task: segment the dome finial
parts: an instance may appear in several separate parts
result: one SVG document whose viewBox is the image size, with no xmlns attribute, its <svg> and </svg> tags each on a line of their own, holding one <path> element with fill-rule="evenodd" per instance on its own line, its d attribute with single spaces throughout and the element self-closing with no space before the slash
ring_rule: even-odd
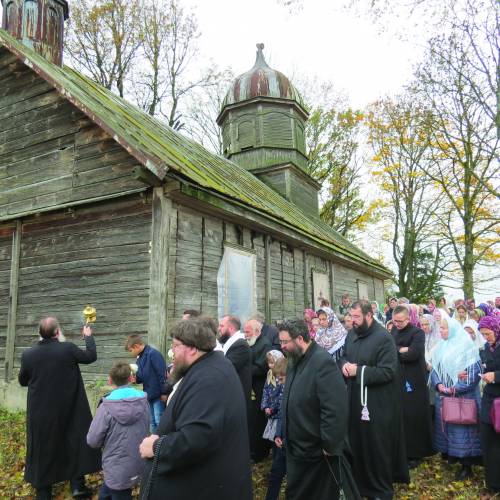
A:
<svg viewBox="0 0 500 500">
<path fill-rule="evenodd" d="M 268 67 L 263 54 L 264 44 L 262 43 L 258 43 L 256 44 L 257 50 L 256 59 L 254 67 Z"/>
</svg>

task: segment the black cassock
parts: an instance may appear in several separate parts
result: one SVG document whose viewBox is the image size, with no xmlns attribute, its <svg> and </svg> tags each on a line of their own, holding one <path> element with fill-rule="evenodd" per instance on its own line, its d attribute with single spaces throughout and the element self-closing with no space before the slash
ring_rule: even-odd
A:
<svg viewBox="0 0 500 500">
<path fill-rule="evenodd" d="M 345 353 L 340 362 L 341 366 L 347 362 L 358 364 L 356 377 L 347 378 L 349 415 L 348 432 L 353 458 L 353 472 L 362 496 L 386 498 L 392 498 L 393 490 L 392 482 L 409 482 L 409 477 L 404 442 L 398 360 L 396 346 L 394 340 L 384 327 L 374 321 L 367 331 L 359 335 L 352 330 L 348 334 L 345 344 Z M 364 383 L 367 388 L 367 405 L 369 413 L 369 421 L 361 420 L 361 374 L 363 366 L 366 366 L 364 373 Z"/>
<path fill-rule="evenodd" d="M 411 459 L 419 459 L 434 454 L 432 442 L 432 427 L 431 412 L 427 382 L 428 377 L 425 359 L 425 332 L 409 323 L 404 329 L 400 330 L 393 328 L 392 333 L 396 342 L 398 350 L 402 347 L 408 347 L 408 352 L 402 353 L 398 352 L 400 364 L 400 380 L 402 395 L 405 437 L 407 457 Z"/>
<path fill-rule="evenodd" d="M 56 338 L 40 340 L 37 345 L 22 353 L 19 381 L 22 386 L 28 386 L 27 413 L 27 444 L 25 474 L 25 480 L 37 488 L 51 485 L 58 482 L 73 479 L 88 473 L 99 471 L 101 467 L 100 451 L 91 449 L 85 441 L 92 417 L 78 363 L 87 364 L 94 362 L 97 358 L 94 337 L 85 337 L 86 350 L 79 349 L 75 344 L 68 342 L 59 342 Z"/>
<path fill-rule="evenodd" d="M 287 500 L 313 499 L 318 500 L 335 500 L 340 494 L 336 483 L 339 479 L 339 457 L 343 456 L 347 425 L 347 405 L 345 385 L 337 365 L 325 351 L 313 342 L 295 366 L 289 364 L 282 405 L 283 425 L 282 434 L 285 439 L 287 466 Z M 331 456 L 326 459 L 323 449 Z"/>
<path fill-rule="evenodd" d="M 247 409 L 240 381 L 233 365 L 222 353 L 213 351 L 204 355 L 192 364 L 173 394 L 160 421 L 157 431 L 160 438 L 154 445 L 155 455 L 154 460 L 148 460 L 141 485 L 141 499 L 158 500 L 172 499 L 179 500 L 252 500 L 251 470 L 247 426 Z"/>
</svg>

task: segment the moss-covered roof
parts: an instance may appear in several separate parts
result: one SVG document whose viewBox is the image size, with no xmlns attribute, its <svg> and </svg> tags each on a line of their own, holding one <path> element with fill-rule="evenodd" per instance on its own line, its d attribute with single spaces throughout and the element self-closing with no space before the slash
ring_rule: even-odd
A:
<svg viewBox="0 0 500 500">
<path fill-rule="evenodd" d="M 310 217 L 250 173 L 236 164 L 210 152 L 200 145 L 175 131 L 169 127 L 75 70 L 66 66 L 60 67 L 53 64 L 9 35 L 5 30 L 0 29 L 0 43 L 43 78 L 54 86 L 60 93 L 105 130 L 144 165 L 162 180 L 169 169 L 204 188 L 242 203 L 275 220 L 280 221 L 330 250 L 358 263 L 369 267 L 374 271 L 389 276 L 389 272 L 385 267 L 362 251 L 320 220 Z"/>
</svg>

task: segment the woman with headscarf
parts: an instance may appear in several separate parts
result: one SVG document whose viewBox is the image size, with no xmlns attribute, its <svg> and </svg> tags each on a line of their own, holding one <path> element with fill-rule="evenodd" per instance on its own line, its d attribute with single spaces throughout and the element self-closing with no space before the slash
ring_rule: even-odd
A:
<svg viewBox="0 0 500 500">
<path fill-rule="evenodd" d="M 465 305 L 464 304 L 460 304 L 456 306 L 455 311 L 453 317 L 455 319 L 463 325 L 469 318 L 469 314 Z"/>
<path fill-rule="evenodd" d="M 485 478 L 487 487 L 496 492 L 500 492 L 500 433 L 495 432 L 490 417 L 490 410 L 494 400 L 500 397 L 500 318 L 493 316 L 481 318 L 479 325 L 479 331 L 487 340 L 484 351 L 482 351 L 482 358 L 484 365 L 484 373 L 481 377 L 486 384 L 483 391 L 480 423 L 481 429 L 481 443 L 483 447 L 483 459 L 485 467 Z"/>
<path fill-rule="evenodd" d="M 484 348 L 486 341 L 482 335 L 479 331 L 478 327 L 478 323 L 472 319 L 467 319 L 463 324 L 464 329 L 469 335 L 476 346 L 480 350 Z"/>
<path fill-rule="evenodd" d="M 420 320 L 419 315 L 419 309 L 417 305 L 411 303 L 407 305 L 409 312 L 409 320 L 412 325 L 418 328 L 421 328 Z"/>
<path fill-rule="evenodd" d="M 439 331 L 439 326 L 432 314 L 424 314 L 421 319 L 421 328 L 425 334 L 425 358 L 428 370 L 430 371 L 432 367 L 431 365 L 431 361 L 433 353 L 441 339 Z"/>
<path fill-rule="evenodd" d="M 383 326 L 385 325 L 385 318 L 381 311 L 380 310 L 379 305 L 377 301 L 372 301 L 371 304 L 374 319 Z"/>
<path fill-rule="evenodd" d="M 317 314 L 316 313 L 313 309 L 308 308 L 304 310 L 304 320 L 307 324 L 310 336 L 314 339 L 316 334 L 316 331 L 313 324 L 313 319 L 317 318 Z"/>
<path fill-rule="evenodd" d="M 315 340 L 317 344 L 328 352 L 336 362 L 343 355 L 345 339 L 347 335 L 347 331 L 335 314 L 332 309 L 325 307 L 317 311 L 318 319 L 319 317 L 320 327 L 316 334 Z"/>
<path fill-rule="evenodd" d="M 490 305 L 486 303 L 480 303 L 478 307 L 484 314 L 484 316 L 493 316 L 494 314 L 494 308 Z"/>
<path fill-rule="evenodd" d="M 455 396 L 475 400 L 478 410 L 480 406 L 479 377 L 481 369 L 479 351 L 458 321 L 452 318 L 446 317 L 440 322 L 440 332 L 442 340 L 434 351 L 431 362 L 432 366 L 430 381 L 436 393 L 435 408 L 434 447 L 446 458 L 451 462 L 459 462 L 463 466 L 457 475 L 457 480 L 464 480 L 472 475 L 471 465 L 480 463 L 481 451 L 479 425 L 469 425 L 445 423 L 442 419 L 443 399 Z"/>
<path fill-rule="evenodd" d="M 485 315 L 483 310 L 479 308 L 476 308 L 470 312 L 470 318 L 479 323 L 480 319 L 484 317 Z"/>
<path fill-rule="evenodd" d="M 432 314 L 437 323 L 439 329 L 440 324 L 443 319 L 450 318 L 449 314 L 448 313 L 445 309 L 439 308 L 435 308 Z"/>
</svg>

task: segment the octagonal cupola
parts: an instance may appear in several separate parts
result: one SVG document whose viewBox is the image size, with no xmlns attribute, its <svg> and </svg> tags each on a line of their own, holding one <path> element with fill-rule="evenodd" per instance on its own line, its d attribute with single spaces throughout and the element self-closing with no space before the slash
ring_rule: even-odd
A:
<svg viewBox="0 0 500 500">
<path fill-rule="evenodd" d="M 64 36 L 64 22 L 68 17 L 68 4 L 66 0 L 1 0 L 3 5 L 2 28 L 7 31 L 15 38 L 19 40 L 25 45 L 31 48 L 55 64 L 62 65 L 63 44 Z"/>
<path fill-rule="evenodd" d="M 264 44 L 258 43 L 255 65 L 248 71 L 237 77 L 226 94 L 217 122 L 222 130 L 223 152 L 225 156 L 256 175 L 264 182 L 309 213 L 318 215 L 318 199 L 317 194 L 320 186 L 308 175 L 308 161 L 305 142 L 305 126 L 308 116 L 303 100 L 298 91 L 286 76 L 268 65 L 263 54 Z"/>
</svg>

